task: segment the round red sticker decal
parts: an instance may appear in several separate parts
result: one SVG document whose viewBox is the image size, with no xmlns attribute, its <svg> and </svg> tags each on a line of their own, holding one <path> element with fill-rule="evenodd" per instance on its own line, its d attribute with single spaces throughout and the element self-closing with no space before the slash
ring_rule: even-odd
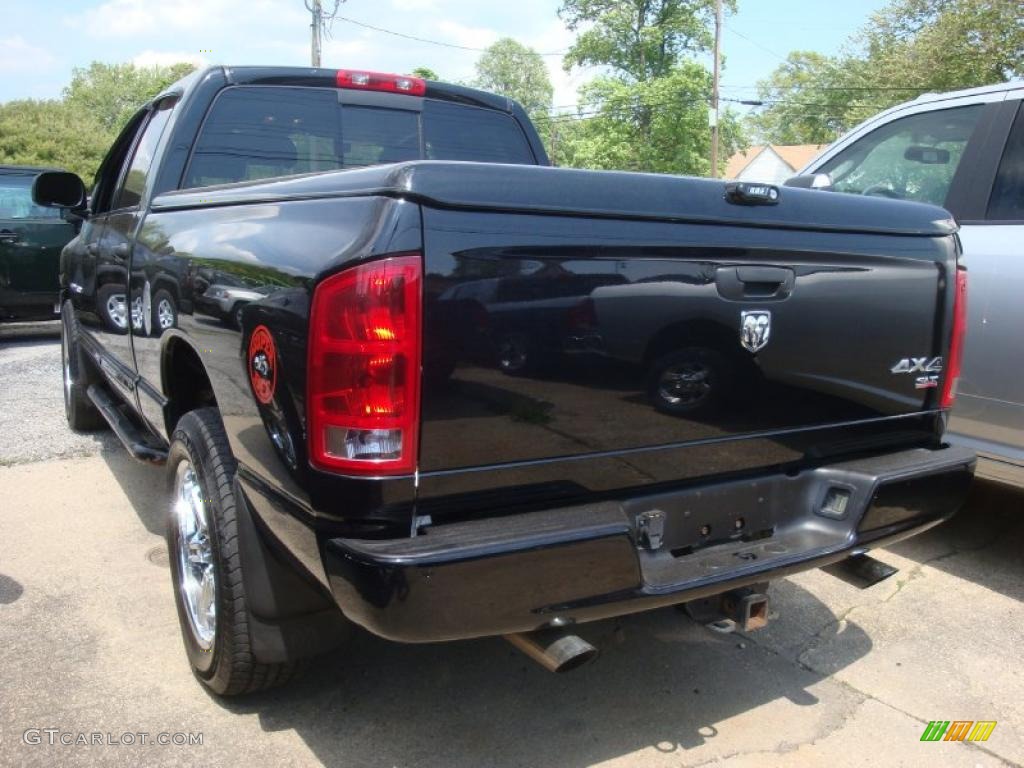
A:
<svg viewBox="0 0 1024 768">
<path fill-rule="evenodd" d="M 273 399 L 276 387 L 277 364 L 276 355 L 276 347 L 270 331 L 266 326 L 260 325 L 254 330 L 250 340 L 248 351 L 248 359 L 250 380 L 255 394 L 258 401 L 265 405 L 269 404 Z"/>
</svg>

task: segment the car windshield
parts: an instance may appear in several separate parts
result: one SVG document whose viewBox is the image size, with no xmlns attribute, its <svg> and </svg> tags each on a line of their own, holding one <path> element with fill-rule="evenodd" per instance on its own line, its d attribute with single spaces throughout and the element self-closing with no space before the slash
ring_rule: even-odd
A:
<svg viewBox="0 0 1024 768">
<path fill-rule="evenodd" d="M 0 179 L 0 219 L 9 220 L 36 219 L 58 219 L 62 216 L 59 209 L 40 206 L 33 203 L 31 196 L 31 190 L 34 176 L 19 174 L 1 174 Z"/>
</svg>

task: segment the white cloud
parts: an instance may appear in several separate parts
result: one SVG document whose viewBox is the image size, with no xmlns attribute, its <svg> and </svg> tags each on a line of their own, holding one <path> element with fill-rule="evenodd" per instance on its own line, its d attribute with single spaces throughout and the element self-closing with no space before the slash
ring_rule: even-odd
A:
<svg viewBox="0 0 1024 768">
<path fill-rule="evenodd" d="M 302 5 L 288 0 L 158 0 L 105 0 L 99 6 L 67 19 L 66 23 L 70 26 L 83 29 L 87 35 L 98 38 L 134 38 L 172 33 L 189 33 L 200 39 L 205 32 L 210 38 L 221 38 L 227 29 L 237 34 L 240 28 L 258 28 L 264 32 L 308 20 L 308 15 Z"/>
<path fill-rule="evenodd" d="M 19 36 L 0 39 L 0 73 L 35 72 L 52 67 L 56 62 L 55 58 L 45 49 L 32 45 Z"/>
<path fill-rule="evenodd" d="M 136 66 L 141 67 L 168 66 L 179 63 L 191 63 L 198 67 L 204 67 L 211 63 L 209 59 L 203 55 L 192 52 L 176 51 L 160 51 L 147 49 L 134 57 L 131 62 Z"/>
<path fill-rule="evenodd" d="M 485 27 L 473 27 L 449 20 L 442 20 L 436 24 L 437 29 L 441 32 L 446 39 L 441 42 L 451 42 L 465 47 L 480 48 L 485 48 L 498 40 L 500 36 L 496 31 Z"/>
<path fill-rule="evenodd" d="M 391 0 L 391 4 L 397 11 L 438 11 L 437 0 Z"/>
<path fill-rule="evenodd" d="M 332 39 L 323 41 L 322 50 L 322 60 L 325 66 L 329 66 L 333 63 L 340 67 L 348 66 L 353 67 L 360 67 L 360 62 L 353 58 L 372 50 L 369 41 L 363 39 L 347 40 L 343 41 Z"/>
<path fill-rule="evenodd" d="M 547 67 L 554 90 L 553 104 L 557 107 L 576 104 L 578 87 L 592 77 L 594 73 L 591 69 L 573 69 L 570 73 L 564 70 L 562 56 L 546 55 L 543 59 Z M 555 17 L 537 34 L 522 38 L 521 42 L 541 53 L 550 53 L 566 51 L 575 40 L 575 34 L 568 30 L 560 20 Z"/>
<path fill-rule="evenodd" d="M 211 21 L 218 3 L 207 0 L 166 0 L 157 4 L 147 3 L 142 0 L 109 0 L 69 21 L 73 24 L 81 24 L 85 32 L 91 36 L 109 38 L 142 36 L 161 31 L 198 30 Z"/>
</svg>

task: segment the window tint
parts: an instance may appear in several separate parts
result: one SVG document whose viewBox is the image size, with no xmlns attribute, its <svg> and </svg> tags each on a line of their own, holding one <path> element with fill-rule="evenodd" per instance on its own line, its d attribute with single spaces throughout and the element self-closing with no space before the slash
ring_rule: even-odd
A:
<svg viewBox="0 0 1024 768">
<path fill-rule="evenodd" d="M 496 163 L 529 164 L 536 163 L 532 152 L 518 123 L 509 115 L 494 111 L 437 101 L 426 101 L 423 110 L 424 138 L 427 159 L 438 160 L 459 160 Z"/>
<path fill-rule="evenodd" d="M 185 187 L 192 187 L 261 179 L 300 173 L 339 169 L 341 165 L 338 151 L 339 115 L 337 95 L 332 90 L 279 87 L 237 87 L 225 90 L 215 102 L 201 132 L 187 173 Z"/>
<path fill-rule="evenodd" d="M 122 186 L 116 195 L 114 209 L 133 207 L 139 205 L 145 188 L 146 181 L 153 159 L 157 144 L 171 114 L 174 105 L 173 101 L 164 101 L 152 114 L 136 147 L 129 169 L 122 182 Z"/>
<path fill-rule="evenodd" d="M 39 219 L 59 219 L 61 215 L 60 209 L 34 205 L 31 196 L 31 189 L 35 177 L 26 175 L 12 175 L 2 174 L 0 178 L 0 220 Z"/>
<path fill-rule="evenodd" d="M 1024 106 L 1018 110 L 996 177 L 988 207 L 987 218 L 991 220 L 1024 220 Z"/>
<path fill-rule="evenodd" d="M 490 110 L 429 100 L 423 101 L 423 112 L 380 107 L 339 104 L 338 92 L 332 89 L 273 86 L 243 86 L 226 89 L 214 102 L 196 143 L 184 184 L 185 188 L 268 178 L 287 175 L 421 159 L 421 122 L 427 159 L 461 160 L 534 164 L 533 155 L 519 124 L 508 115 Z"/>
<path fill-rule="evenodd" d="M 420 159 L 419 116 L 416 112 L 347 105 L 342 111 L 343 166 L 348 167 L 359 167 Z"/>
<path fill-rule="evenodd" d="M 818 170 L 831 173 L 836 191 L 919 201 L 943 205 L 963 152 L 983 109 L 981 104 L 917 114 L 892 121 L 857 141 Z"/>
</svg>

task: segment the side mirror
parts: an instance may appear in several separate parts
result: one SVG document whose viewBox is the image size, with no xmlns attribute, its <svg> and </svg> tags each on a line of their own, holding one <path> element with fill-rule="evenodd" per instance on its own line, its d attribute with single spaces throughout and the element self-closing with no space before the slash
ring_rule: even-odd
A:
<svg viewBox="0 0 1024 768">
<path fill-rule="evenodd" d="M 794 176 L 788 179 L 784 182 L 784 186 L 797 188 L 831 190 L 833 185 L 833 180 L 830 174 L 826 173 L 814 173 Z"/>
<path fill-rule="evenodd" d="M 84 183 L 76 174 L 62 171 L 48 171 L 40 174 L 35 178 L 32 188 L 32 196 L 33 202 L 40 206 L 66 208 L 78 214 L 85 210 L 87 199 L 87 193 Z"/>
</svg>

